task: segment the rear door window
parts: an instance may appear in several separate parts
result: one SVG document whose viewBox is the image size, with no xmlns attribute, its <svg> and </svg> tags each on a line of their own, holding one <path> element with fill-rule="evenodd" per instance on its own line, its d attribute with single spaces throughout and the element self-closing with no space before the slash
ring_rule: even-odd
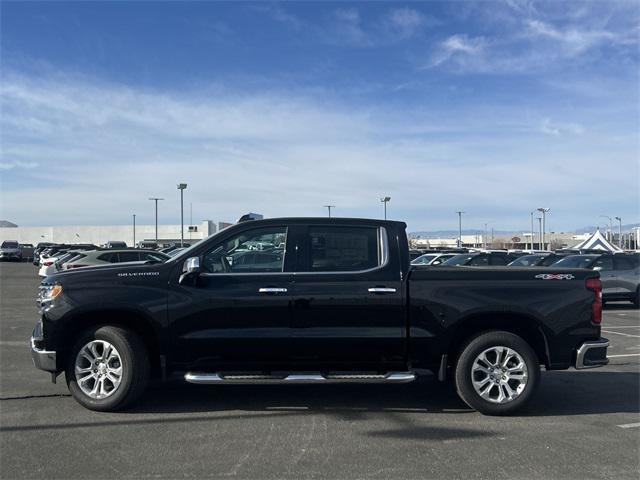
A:
<svg viewBox="0 0 640 480">
<path fill-rule="evenodd" d="M 117 261 L 117 254 L 113 253 L 105 253 L 98 256 L 97 259 L 103 261 L 111 263 L 113 263 Z"/>
<path fill-rule="evenodd" d="M 119 262 L 126 262 L 139 261 L 140 259 L 140 252 L 118 252 Z"/>
<path fill-rule="evenodd" d="M 635 266 L 633 261 L 629 258 L 628 258 L 621 256 L 615 256 L 614 259 L 614 269 L 617 270 L 630 270 L 634 269 Z"/>
<path fill-rule="evenodd" d="M 600 267 L 601 270 L 613 270 L 613 262 L 611 257 L 609 256 L 602 256 L 595 261 L 593 265 L 593 269 Z"/>
<path fill-rule="evenodd" d="M 378 267 L 382 264 L 382 255 L 379 243 L 379 231 L 377 227 L 325 226 L 310 226 L 306 239 L 306 249 L 309 253 L 306 261 L 300 266 L 299 271 L 316 272 L 352 272 L 366 270 Z"/>
<path fill-rule="evenodd" d="M 473 266 L 488 266 L 489 264 L 489 257 L 486 255 L 478 255 L 469 262 L 468 265 Z"/>
<path fill-rule="evenodd" d="M 507 265 L 511 259 L 508 256 L 504 255 L 493 255 L 495 256 L 491 256 L 490 263 L 495 266 L 502 266 Z"/>
</svg>

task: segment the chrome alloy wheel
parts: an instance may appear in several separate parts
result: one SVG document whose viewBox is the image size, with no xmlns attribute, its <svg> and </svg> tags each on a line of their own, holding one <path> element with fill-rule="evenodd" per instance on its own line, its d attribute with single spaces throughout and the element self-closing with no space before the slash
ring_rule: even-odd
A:
<svg viewBox="0 0 640 480">
<path fill-rule="evenodd" d="M 113 345 L 108 342 L 101 340 L 93 340 L 83 346 L 76 357 L 75 364 L 75 373 L 77 384 L 84 394 L 93 399 L 103 399 L 108 397 L 114 393 L 118 388 L 122 379 L 122 363 L 120 355 Z"/>
<path fill-rule="evenodd" d="M 478 355 L 472 364 L 471 371 L 473 387 L 480 397 L 492 403 L 503 404 L 511 402 L 520 396 L 526 388 L 528 377 L 527 366 L 522 356 L 512 349 L 504 346 L 496 346 L 485 350 Z"/>
</svg>

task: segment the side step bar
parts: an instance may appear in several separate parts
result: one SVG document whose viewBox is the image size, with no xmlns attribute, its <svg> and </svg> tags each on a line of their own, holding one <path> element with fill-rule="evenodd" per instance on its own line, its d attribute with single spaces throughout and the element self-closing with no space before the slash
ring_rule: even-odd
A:
<svg viewBox="0 0 640 480">
<path fill-rule="evenodd" d="M 308 374 L 292 374 L 277 376 L 273 375 L 239 375 L 241 374 L 228 375 L 216 373 L 194 373 L 188 372 L 184 377 L 187 382 L 197 384 L 237 384 L 241 385 L 256 384 L 321 384 L 344 383 L 408 383 L 416 380 L 416 374 L 413 372 L 398 372 L 383 374 L 322 374 L 318 373 Z"/>
</svg>

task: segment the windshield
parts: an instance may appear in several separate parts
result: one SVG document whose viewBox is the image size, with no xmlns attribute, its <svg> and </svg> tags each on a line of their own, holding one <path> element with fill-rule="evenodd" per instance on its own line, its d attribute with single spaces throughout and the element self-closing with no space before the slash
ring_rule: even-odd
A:
<svg viewBox="0 0 640 480">
<path fill-rule="evenodd" d="M 472 259 L 473 259 L 475 255 L 471 254 L 460 254 L 452 257 L 446 260 L 442 265 L 457 266 L 464 265 Z"/>
<path fill-rule="evenodd" d="M 0 248 L 8 248 L 17 249 L 18 247 L 18 242 L 16 241 L 4 241 L 1 246 Z"/>
<path fill-rule="evenodd" d="M 599 257 L 597 256 L 576 255 L 572 255 L 563 258 L 552 264 L 551 266 L 555 267 L 572 268 L 590 268 L 593 264 Z"/>
<path fill-rule="evenodd" d="M 509 262 L 509 266 L 521 266 L 525 267 L 534 266 L 538 265 L 541 259 L 545 258 L 545 255 L 526 255 L 518 258 L 510 263 Z"/>
</svg>

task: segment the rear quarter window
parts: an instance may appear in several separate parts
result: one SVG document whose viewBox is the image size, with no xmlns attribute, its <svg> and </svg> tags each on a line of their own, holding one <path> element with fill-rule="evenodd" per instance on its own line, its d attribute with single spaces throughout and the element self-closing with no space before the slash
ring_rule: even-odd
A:
<svg viewBox="0 0 640 480">
<path fill-rule="evenodd" d="M 112 263 L 116 261 L 115 258 L 115 254 L 113 253 L 106 253 L 98 256 L 97 259 L 103 261 Z"/>
</svg>

